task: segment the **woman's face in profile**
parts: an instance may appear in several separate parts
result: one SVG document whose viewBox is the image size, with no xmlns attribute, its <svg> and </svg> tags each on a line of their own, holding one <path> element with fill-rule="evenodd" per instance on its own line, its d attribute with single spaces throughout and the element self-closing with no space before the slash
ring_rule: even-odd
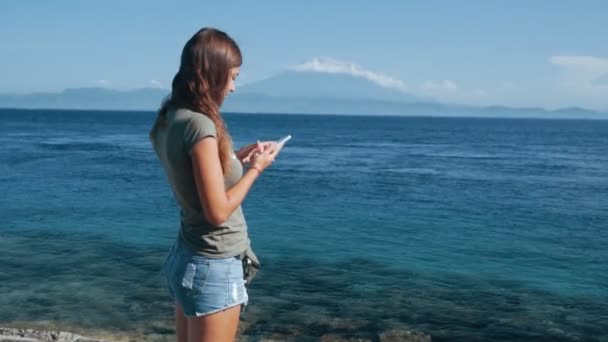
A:
<svg viewBox="0 0 608 342">
<path fill-rule="evenodd" d="M 230 69 L 228 82 L 224 93 L 224 97 L 228 96 L 228 94 L 235 91 L 235 81 L 238 76 L 240 72 L 240 67 L 234 67 Z"/>
</svg>

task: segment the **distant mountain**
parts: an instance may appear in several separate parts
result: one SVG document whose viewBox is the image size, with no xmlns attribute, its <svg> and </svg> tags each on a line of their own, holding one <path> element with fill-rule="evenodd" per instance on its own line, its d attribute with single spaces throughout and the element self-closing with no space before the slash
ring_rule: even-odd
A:
<svg viewBox="0 0 608 342">
<path fill-rule="evenodd" d="M 49 93 L 15 94 L 0 94 L 0 107 L 9 108 L 35 108 L 58 109 L 91 109 L 114 110 L 132 110 L 153 109 L 158 108 L 161 101 L 168 93 L 169 91 L 155 88 L 144 88 L 128 91 L 121 91 L 104 88 L 95 88 L 80 88 L 66 89 L 59 93 Z"/>
<path fill-rule="evenodd" d="M 283 113 L 347 114 L 356 115 L 389 115 L 503 117 L 607 118 L 608 114 L 575 107 L 551 111 L 540 108 L 513 108 L 502 106 L 480 107 L 439 103 L 431 99 L 422 99 L 397 89 L 383 87 L 369 80 L 345 74 L 335 74 L 305 71 L 285 71 L 273 77 L 239 87 L 236 93 L 230 95 L 224 103 L 223 110 L 231 112 Z"/>
<path fill-rule="evenodd" d="M 490 117 L 513 118 L 569 118 L 592 119 L 608 119 L 608 113 L 579 108 L 568 108 L 551 111 L 541 108 L 517 108 L 498 106 L 481 107 L 438 103 L 434 102 L 401 102 L 363 99 L 351 100 L 343 100 L 327 98 L 275 97 L 259 94 L 238 94 L 228 98 L 223 107 L 226 112 L 265 113 L 299 113 L 322 114 L 374 115 L 415 116 L 457 117 Z"/>
<path fill-rule="evenodd" d="M 359 78 L 344 74 L 337 74 L 310 72 L 293 71 L 285 71 L 273 77 L 240 87 L 237 94 L 257 94 L 278 97 L 317 99 L 356 100 L 363 99 L 402 102 L 417 102 L 422 100 L 411 95 L 396 89 L 383 87 L 366 79 Z"/>
<path fill-rule="evenodd" d="M 587 118 L 608 119 L 608 114 L 577 107 L 566 108 L 552 111 L 539 108 L 513 108 L 502 106 L 481 107 L 447 104 L 425 99 L 420 99 L 396 89 L 385 88 L 365 79 L 342 74 L 332 74 L 313 72 L 287 71 L 265 80 L 239 87 L 236 93 L 230 94 L 222 108 L 225 112 L 340 114 L 363 115 L 453 116 L 484 117 L 511 117 L 522 118 L 541 117 L 564 118 Z M 9 108 L 82 109 L 117 110 L 140 110 L 155 111 L 169 91 L 155 88 L 146 88 L 127 91 L 121 91 L 102 88 L 77 88 L 65 90 L 59 93 L 37 93 L 24 95 L 8 94 L 0 94 L 0 107 Z"/>
</svg>

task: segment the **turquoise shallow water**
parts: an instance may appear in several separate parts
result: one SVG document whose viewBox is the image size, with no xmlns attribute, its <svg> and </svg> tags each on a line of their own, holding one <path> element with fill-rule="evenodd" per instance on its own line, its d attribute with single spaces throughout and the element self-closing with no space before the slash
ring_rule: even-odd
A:
<svg viewBox="0 0 608 342">
<path fill-rule="evenodd" d="M 293 134 L 281 157 L 254 187 L 244 206 L 253 243 L 265 266 L 250 291 L 251 304 L 244 315 L 243 333 L 254 338 L 266 335 L 280 339 L 313 340 L 328 334 L 377 340 L 380 334 L 397 329 L 415 329 L 432 335 L 434 340 L 497 340 L 598 341 L 608 338 L 608 153 L 608 121 L 575 121 L 362 117 L 227 114 L 228 125 L 237 145 Z M 52 326 L 160 338 L 172 334 L 171 309 L 160 274 L 160 265 L 175 236 L 178 223 L 177 209 L 146 137 L 154 113 L 2 110 L 0 114 L 0 188 L 0 288 L 0 325 Z"/>
</svg>

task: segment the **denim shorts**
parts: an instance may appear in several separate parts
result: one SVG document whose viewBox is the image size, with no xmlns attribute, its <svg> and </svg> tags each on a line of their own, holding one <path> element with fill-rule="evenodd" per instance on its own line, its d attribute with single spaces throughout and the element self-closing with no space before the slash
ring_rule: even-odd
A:
<svg viewBox="0 0 608 342">
<path fill-rule="evenodd" d="M 191 252 L 178 237 L 164 264 L 164 271 L 171 297 L 182 307 L 185 315 L 189 317 L 194 317 L 208 315 L 239 305 L 247 305 L 248 297 L 243 276 L 243 268 L 241 260 L 236 257 L 220 259 L 213 259 Z"/>
</svg>

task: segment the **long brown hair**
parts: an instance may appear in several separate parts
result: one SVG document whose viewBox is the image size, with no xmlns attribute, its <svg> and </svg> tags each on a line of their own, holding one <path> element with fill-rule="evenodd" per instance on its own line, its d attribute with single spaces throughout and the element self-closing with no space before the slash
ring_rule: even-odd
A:
<svg viewBox="0 0 608 342">
<path fill-rule="evenodd" d="M 158 115 L 150 134 L 152 139 L 157 129 L 167 124 L 165 118 L 167 111 L 173 108 L 185 108 L 205 115 L 213 121 L 216 127 L 219 155 L 224 175 L 230 174 L 233 150 L 231 138 L 219 110 L 224 100 L 225 92 L 230 76 L 230 69 L 242 65 L 242 56 L 239 48 L 235 41 L 222 31 L 211 28 L 203 28 L 191 37 L 185 45 L 182 52 L 180 67 L 172 82 L 172 93 L 159 110 Z"/>
</svg>

